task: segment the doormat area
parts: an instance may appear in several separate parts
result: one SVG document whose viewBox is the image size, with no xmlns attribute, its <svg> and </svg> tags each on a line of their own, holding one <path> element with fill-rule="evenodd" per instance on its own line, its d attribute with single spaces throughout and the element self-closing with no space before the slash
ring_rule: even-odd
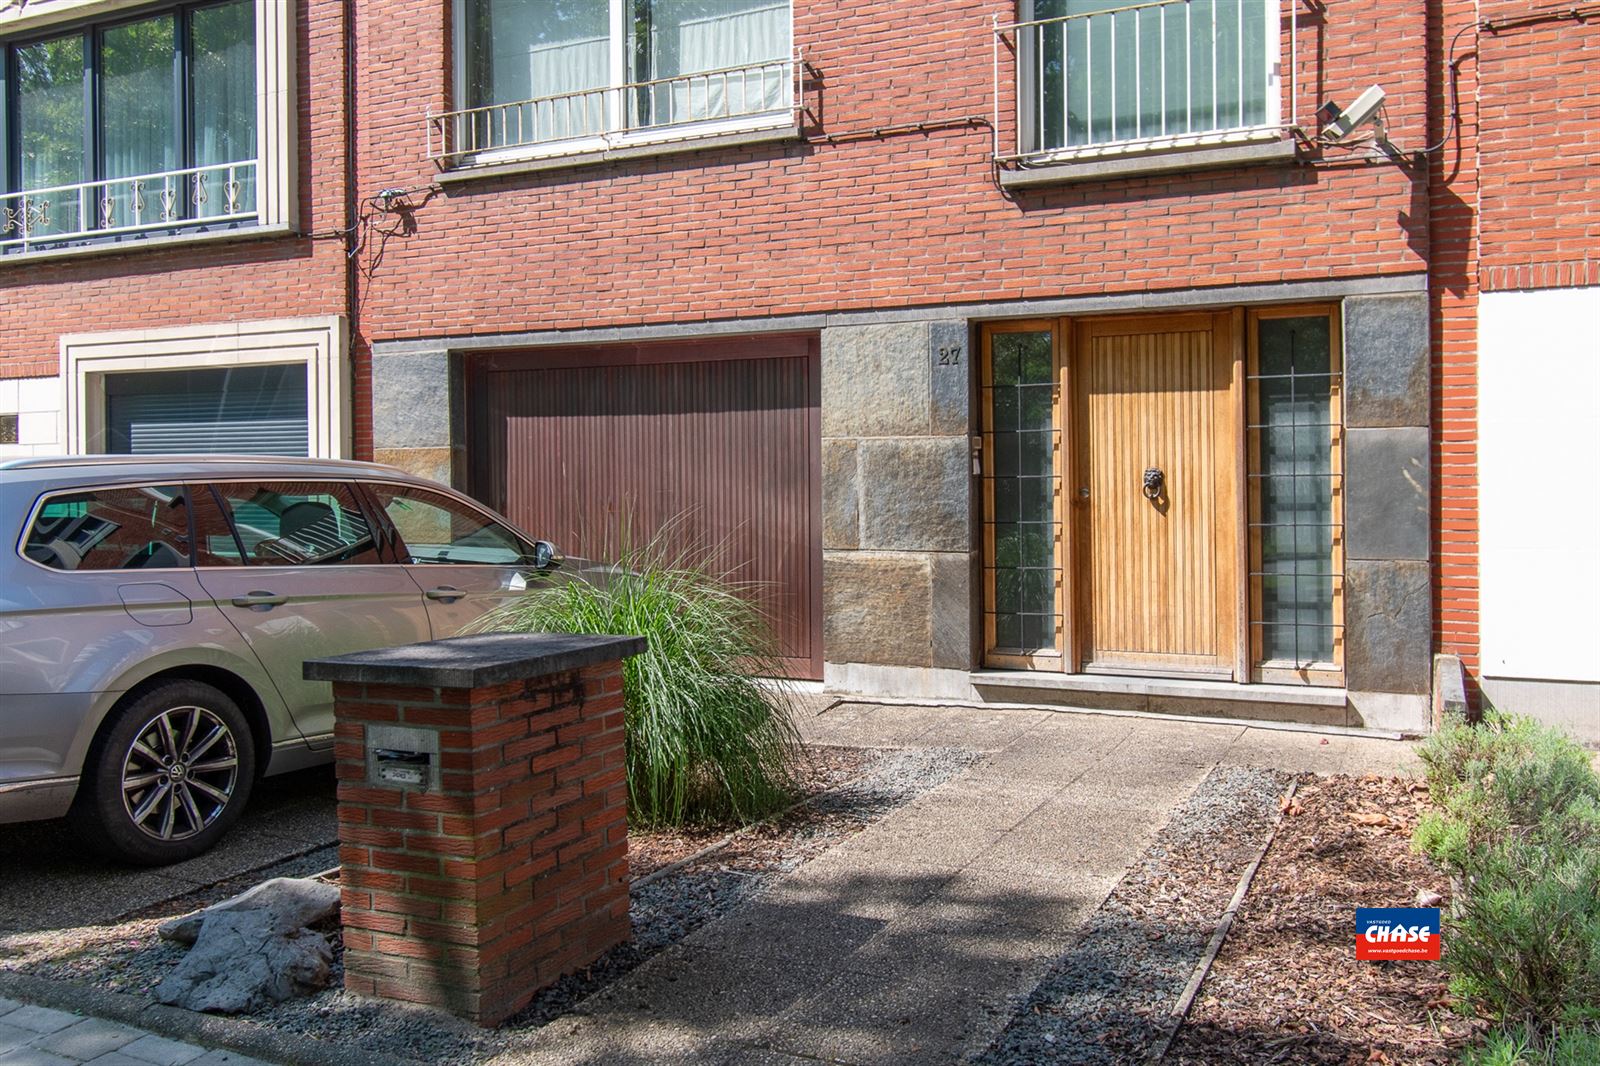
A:
<svg viewBox="0 0 1600 1066">
<path fill-rule="evenodd" d="M 1279 813 L 1279 802 L 1294 777 L 1279 771 L 1218 766 L 1200 784 L 1085 925 L 1073 946 L 1053 963 L 1045 977 L 1019 1005 L 1010 1022 L 977 1061 L 988 1066 L 1021 1066 L 1042 1063 L 1094 1066 L 1145 1061 L 1170 1030 L 1171 1014 L 1247 867 L 1253 861 Z"/>
</svg>

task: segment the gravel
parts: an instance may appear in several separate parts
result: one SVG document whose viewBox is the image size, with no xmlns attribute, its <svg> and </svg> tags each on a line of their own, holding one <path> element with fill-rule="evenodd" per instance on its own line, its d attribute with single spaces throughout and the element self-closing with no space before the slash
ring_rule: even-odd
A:
<svg viewBox="0 0 1600 1066">
<path fill-rule="evenodd" d="M 1203 953 L 1241 877 L 1278 815 L 1278 803 L 1293 776 L 1275 771 L 1218 766 L 1202 782 L 1087 923 L 1073 947 L 1053 964 L 1042 981 L 1017 1007 L 1009 1024 L 977 1061 L 988 1066 L 1018 1066 L 1049 1063 L 1082 1066 L 1143 1061 L 1166 1034 L 1172 1010 Z"/>
<path fill-rule="evenodd" d="M 774 881 L 850 835 L 970 767 L 982 756 L 966 749 L 940 748 L 911 751 L 832 751 L 819 759 L 830 771 L 813 779 L 836 786 L 774 821 L 737 835 L 723 846 L 632 890 L 633 940 L 610 951 L 585 971 L 564 977 L 542 992 L 528 1008 L 498 1030 L 486 1031 L 439 1012 L 350 995 L 343 991 L 337 930 L 328 930 L 336 952 L 332 987 L 317 995 L 280 1004 L 248 1017 L 252 1022 L 352 1047 L 430 1063 L 469 1063 L 515 1049 L 546 1023 L 572 1011 L 582 1000 L 700 927 L 735 910 Z M 7 965 L 36 974 L 145 994 L 183 958 L 184 948 L 158 940 L 155 927 L 175 910 L 169 902 L 150 914 L 98 930 L 58 931 Z M 246 883 L 228 886 L 230 895 L 265 877 L 303 875 L 331 866 L 337 860 L 320 851 L 260 873 Z M 686 848 L 680 840 L 653 848 L 655 870 Z M 215 889 L 189 901 L 198 907 L 222 897 Z M 58 939 L 69 931 L 76 938 L 69 948 Z M 859 776 L 835 784 L 846 770 Z M 722 839 L 718 834 L 700 834 L 709 843 Z"/>
</svg>

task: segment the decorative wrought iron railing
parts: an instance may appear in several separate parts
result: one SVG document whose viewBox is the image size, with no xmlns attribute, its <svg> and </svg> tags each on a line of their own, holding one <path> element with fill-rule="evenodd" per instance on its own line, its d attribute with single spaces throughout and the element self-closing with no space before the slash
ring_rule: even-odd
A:
<svg viewBox="0 0 1600 1066">
<path fill-rule="evenodd" d="M 257 160 L 247 160 L 0 194 L 0 252 L 11 253 L 86 239 L 256 219 Z"/>
<path fill-rule="evenodd" d="M 1282 31 L 1279 0 L 1147 0 L 1096 11 L 994 26 L 995 158 L 1016 161 L 1059 152 L 1170 139 L 1217 138 L 1246 131 L 1282 129 L 1279 45 Z M 1015 147 L 1009 152 L 1002 149 L 1002 72 L 1009 56 L 1016 72 Z M 1290 3 L 1288 17 L 1291 79 L 1295 73 L 1296 4 Z M 1291 111 L 1297 93 L 1289 92 Z"/>
<path fill-rule="evenodd" d="M 798 51 L 794 56 L 769 61 L 428 115 L 428 157 L 446 166 L 488 153 L 597 139 L 608 145 L 648 131 L 671 131 L 683 127 L 683 137 L 700 135 L 703 123 L 797 113 L 802 65 Z"/>
</svg>

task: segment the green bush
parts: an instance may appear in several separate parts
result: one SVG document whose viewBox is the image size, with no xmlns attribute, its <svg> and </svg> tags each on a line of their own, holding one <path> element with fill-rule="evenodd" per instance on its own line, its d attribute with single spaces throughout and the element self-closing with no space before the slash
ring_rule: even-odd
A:
<svg viewBox="0 0 1600 1066">
<path fill-rule="evenodd" d="M 1464 1066 L 1592 1066 L 1600 1061 L 1600 1031 L 1588 1027 L 1568 1026 L 1558 1028 L 1547 1034 L 1533 1034 L 1523 1026 L 1491 1033 L 1482 1047 L 1471 1049 L 1463 1056 Z"/>
<path fill-rule="evenodd" d="M 648 649 L 624 665 L 627 767 L 631 820 L 640 825 L 757 821 L 790 801 L 799 749 L 789 692 L 784 686 L 756 680 L 784 676 L 770 625 L 751 600 L 754 588 L 727 581 L 666 552 L 659 539 L 640 547 L 623 546 L 616 566 L 602 585 L 574 581 L 536 592 L 487 616 L 472 628 L 479 630 L 635 635 L 646 637 Z"/>
<path fill-rule="evenodd" d="M 1527 719 L 1490 713 L 1481 725 L 1453 724 L 1440 731 L 1420 748 L 1435 809 L 1419 820 L 1414 842 L 1452 875 L 1456 890 L 1444 943 L 1454 994 L 1505 1024 L 1518 1025 L 1542 1055 L 1538 1036 L 1556 1025 L 1600 1019 L 1600 780 L 1591 767 L 1588 753 L 1560 733 Z"/>
</svg>

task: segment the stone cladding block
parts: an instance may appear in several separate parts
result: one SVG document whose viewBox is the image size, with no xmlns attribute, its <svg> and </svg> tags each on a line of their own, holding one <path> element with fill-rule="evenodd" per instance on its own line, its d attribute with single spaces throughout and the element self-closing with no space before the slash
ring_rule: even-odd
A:
<svg viewBox="0 0 1600 1066">
<path fill-rule="evenodd" d="M 621 658 L 537 676 L 464 687 L 340 680 L 334 683 L 345 986 L 351 992 L 449 1010 L 483 1027 L 507 1020 L 559 977 L 583 967 L 630 936 L 623 691 Z M 390 784 L 369 779 L 369 726 L 390 737 L 397 728 L 436 731 L 438 742 L 438 788 Z"/>
</svg>

